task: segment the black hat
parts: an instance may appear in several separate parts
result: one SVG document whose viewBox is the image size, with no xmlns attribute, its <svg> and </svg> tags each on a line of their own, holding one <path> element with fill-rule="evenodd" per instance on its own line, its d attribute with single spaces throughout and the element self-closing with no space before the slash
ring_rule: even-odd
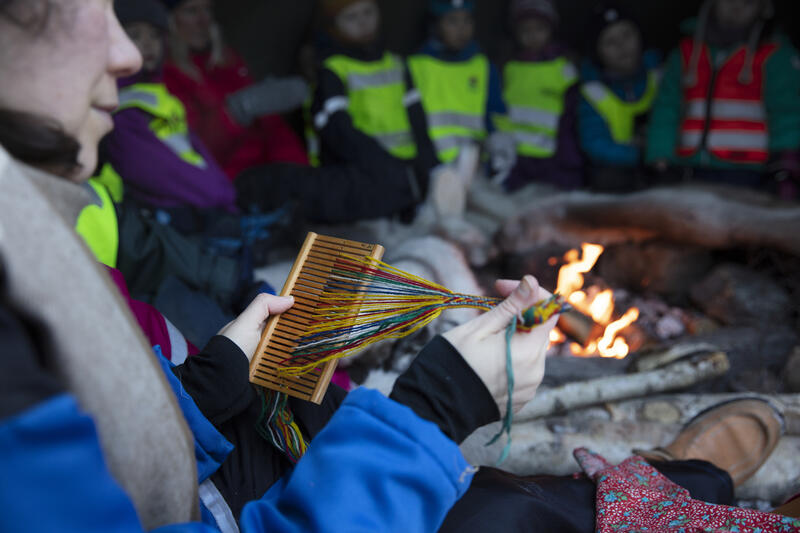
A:
<svg viewBox="0 0 800 533">
<path fill-rule="evenodd" d="M 137 22 L 146 22 L 151 24 L 164 31 L 168 30 L 168 15 L 163 5 L 156 0 L 115 0 L 114 6 L 118 19 L 122 25 Z"/>
<path fill-rule="evenodd" d="M 623 21 L 627 21 L 631 22 L 641 31 L 641 24 L 634 14 L 629 10 L 617 2 L 611 0 L 598 3 L 592 10 L 590 17 L 588 21 L 586 35 L 587 51 L 590 55 L 594 56 L 598 40 L 605 29 L 614 24 Z"/>
</svg>

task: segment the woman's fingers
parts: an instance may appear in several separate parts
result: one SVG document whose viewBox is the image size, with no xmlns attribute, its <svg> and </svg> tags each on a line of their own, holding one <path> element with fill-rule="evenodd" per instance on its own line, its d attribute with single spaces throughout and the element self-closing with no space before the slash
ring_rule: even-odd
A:
<svg viewBox="0 0 800 533">
<path fill-rule="evenodd" d="M 236 321 L 256 327 L 263 323 L 270 316 L 282 313 L 291 308 L 294 302 L 293 297 L 283 297 L 267 294 L 259 294 L 238 317 Z"/>
<path fill-rule="evenodd" d="M 487 329 L 489 333 L 494 333 L 505 329 L 514 317 L 519 315 L 526 309 L 530 307 L 540 300 L 540 289 L 537 280 L 532 276 L 528 275 L 523 278 L 502 303 L 481 317 L 481 326 Z M 498 289 L 506 289 L 510 288 L 509 282 L 502 281 L 498 283 Z"/>
</svg>

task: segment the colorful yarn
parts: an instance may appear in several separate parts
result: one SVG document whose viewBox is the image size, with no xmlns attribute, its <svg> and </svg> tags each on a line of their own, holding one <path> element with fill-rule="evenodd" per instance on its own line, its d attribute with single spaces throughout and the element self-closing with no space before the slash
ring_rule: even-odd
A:
<svg viewBox="0 0 800 533">
<path fill-rule="evenodd" d="M 256 424 L 256 430 L 262 438 L 272 443 L 274 447 L 283 452 L 292 463 L 296 464 L 306 451 L 307 445 L 300 429 L 297 425 L 288 404 L 288 395 L 260 388 L 258 392 L 262 402 L 262 410 Z"/>
<path fill-rule="evenodd" d="M 312 371 L 325 362 L 352 355 L 377 342 L 405 337 L 424 327 L 440 315 L 444 310 L 458 308 L 472 308 L 489 311 L 504 299 L 455 293 L 440 285 L 395 268 L 381 261 L 368 257 L 342 256 L 334 265 L 323 290 L 312 298 L 320 303 L 312 313 L 307 334 L 299 340 L 291 355 L 284 362 L 285 367 L 281 371 L 289 375 L 301 375 Z M 508 404 L 501 429 L 487 445 L 493 444 L 505 433 L 508 439 L 497 465 L 503 463 L 509 455 L 511 444 L 511 429 L 513 422 L 513 403 L 514 377 L 511 348 L 511 339 L 516 331 L 530 331 L 555 315 L 567 311 L 569 307 L 557 294 L 548 299 L 540 302 L 513 318 L 506 331 L 506 367 L 508 386 Z M 288 442 L 286 427 L 278 425 L 279 430 L 270 433 L 273 443 L 280 448 Z"/>
<path fill-rule="evenodd" d="M 312 314 L 307 335 L 299 340 L 290 357 L 284 361 L 285 368 L 280 370 L 288 375 L 302 375 L 331 360 L 350 356 L 377 342 L 405 337 L 424 327 L 440 315 L 444 310 L 456 308 L 474 308 L 488 311 L 500 303 L 503 299 L 454 293 L 447 288 L 368 257 L 344 256 L 336 262 L 321 294 L 315 298 L 321 303 Z M 564 311 L 564 302 L 555 296 L 525 311 L 519 326 L 520 330 L 529 330 L 556 314 Z"/>
</svg>

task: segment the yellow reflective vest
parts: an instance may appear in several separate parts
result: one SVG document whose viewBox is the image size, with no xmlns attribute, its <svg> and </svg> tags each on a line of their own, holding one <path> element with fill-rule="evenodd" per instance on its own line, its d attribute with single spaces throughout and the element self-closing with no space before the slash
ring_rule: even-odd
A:
<svg viewBox="0 0 800 533">
<path fill-rule="evenodd" d="M 508 109 L 508 116 L 498 123 L 499 128 L 513 134 L 517 142 L 517 154 L 528 157 L 545 158 L 555 155 L 557 146 L 559 123 L 565 109 L 565 99 L 567 91 L 577 82 L 578 74 L 573 64 L 566 57 L 560 57 L 550 61 L 534 62 L 511 61 L 507 64 L 503 71 L 504 89 L 504 99 Z"/>
<path fill-rule="evenodd" d="M 604 120 L 608 126 L 614 141 L 619 144 L 629 144 L 634 140 L 636 121 L 638 117 L 649 113 L 653 105 L 658 92 L 659 74 L 654 70 L 648 73 L 648 82 L 645 92 L 638 101 L 628 102 L 623 100 L 604 84 L 598 80 L 584 83 L 581 88 L 582 95 Z"/>
<path fill-rule="evenodd" d="M 98 261 L 112 268 L 116 268 L 118 256 L 119 242 L 119 232 L 117 214 L 111 196 L 108 191 L 97 178 L 91 178 L 86 184 L 93 197 L 93 201 L 80 212 L 76 224 L 75 230 L 84 240 Z"/>
<path fill-rule="evenodd" d="M 456 62 L 445 61 L 423 54 L 409 58 L 408 63 L 414 84 L 420 92 L 427 119 L 430 137 L 436 149 L 439 160 L 445 163 L 451 162 L 457 158 L 461 147 L 466 144 L 482 141 L 487 135 L 485 120 L 489 94 L 489 79 L 490 65 L 488 59 L 481 53 L 466 61 Z"/>
<path fill-rule="evenodd" d="M 417 147 L 413 137 L 405 103 L 406 89 L 404 64 L 399 58 L 387 52 L 379 61 L 362 61 L 343 55 L 333 55 L 324 61 L 324 66 L 337 75 L 345 86 L 346 96 L 340 101 L 334 98 L 325 103 L 324 113 L 332 114 L 340 110 L 348 110 L 355 128 L 379 142 L 393 156 L 407 160 L 415 159 L 417 152 Z M 322 128 L 315 117 L 315 125 L 318 130 Z"/>
<path fill-rule="evenodd" d="M 153 116 L 149 126 L 158 139 L 165 144 L 184 161 L 201 168 L 205 168 L 207 163 L 202 156 L 193 148 L 189 134 L 189 128 L 184 105 L 178 98 L 169 93 L 165 85 L 158 83 L 140 83 L 123 88 L 120 92 L 120 104 L 118 111 L 133 108 L 138 108 Z"/>
</svg>

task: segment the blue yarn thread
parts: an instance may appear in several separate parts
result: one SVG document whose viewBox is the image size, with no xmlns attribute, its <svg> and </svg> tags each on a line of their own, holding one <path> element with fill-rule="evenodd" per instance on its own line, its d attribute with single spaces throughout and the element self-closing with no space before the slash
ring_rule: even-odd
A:
<svg viewBox="0 0 800 533">
<path fill-rule="evenodd" d="M 512 440 L 511 435 L 511 429 L 513 421 L 513 404 L 514 376 L 511 346 L 511 341 L 516 331 L 518 321 L 516 315 L 507 328 L 505 336 L 506 344 L 506 365 L 508 388 L 508 393 L 507 408 L 501 429 L 486 445 L 489 446 L 497 442 L 504 433 L 507 435 L 507 441 L 501 455 L 495 466 L 500 466 L 508 457 L 510 453 Z"/>
</svg>

